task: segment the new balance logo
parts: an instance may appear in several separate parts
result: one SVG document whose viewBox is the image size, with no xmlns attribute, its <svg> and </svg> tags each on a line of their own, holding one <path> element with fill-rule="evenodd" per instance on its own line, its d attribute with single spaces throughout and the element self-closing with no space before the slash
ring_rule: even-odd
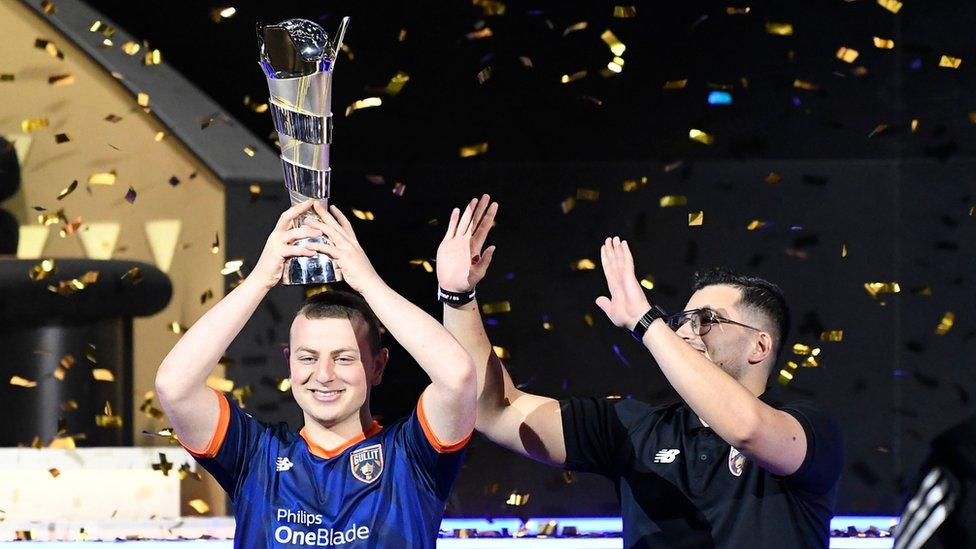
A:
<svg viewBox="0 0 976 549">
<path fill-rule="evenodd" d="M 680 450 L 676 449 L 664 449 L 657 452 L 654 458 L 654 463 L 671 463 L 675 461 L 676 457 L 680 454 Z"/>
<path fill-rule="evenodd" d="M 293 466 L 293 463 L 286 457 L 278 457 L 276 463 L 276 471 L 281 472 L 290 470 Z"/>
</svg>

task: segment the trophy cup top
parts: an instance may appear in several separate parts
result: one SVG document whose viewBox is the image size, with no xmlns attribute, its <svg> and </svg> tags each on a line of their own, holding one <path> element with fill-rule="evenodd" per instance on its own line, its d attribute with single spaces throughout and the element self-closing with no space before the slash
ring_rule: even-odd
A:
<svg viewBox="0 0 976 549">
<path fill-rule="evenodd" d="M 258 41 L 260 46 L 260 58 L 259 62 L 268 78 L 277 79 L 294 78 L 311 75 L 317 72 L 328 71 L 332 68 L 349 18 L 345 17 L 341 23 L 338 40 L 333 44 L 325 30 L 315 22 L 298 18 L 289 19 L 277 24 L 257 24 Z"/>
</svg>

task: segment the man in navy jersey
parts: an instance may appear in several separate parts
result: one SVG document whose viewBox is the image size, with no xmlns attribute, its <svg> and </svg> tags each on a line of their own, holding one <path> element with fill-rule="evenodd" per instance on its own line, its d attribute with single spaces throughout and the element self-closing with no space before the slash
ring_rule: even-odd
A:
<svg viewBox="0 0 976 549">
<path fill-rule="evenodd" d="M 313 206 L 308 202 L 288 209 L 280 218 L 251 274 L 189 329 L 161 364 L 156 377 L 156 391 L 182 443 L 218 481 L 235 503 L 235 547 L 277 547 L 300 546 L 339 547 L 434 548 L 444 507 L 475 422 L 475 370 L 470 356 L 437 321 L 403 298 L 381 281 L 361 248 L 348 219 L 333 206 L 328 213 L 315 204 L 322 223 L 306 220 L 304 227 L 292 228 L 293 221 Z M 214 367 L 269 290 L 279 283 L 286 258 L 311 255 L 319 251 L 333 258 L 349 286 L 362 295 L 328 291 L 308 299 L 291 324 L 287 356 L 292 394 L 303 411 L 305 426 L 297 433 L 259 422 L 205 384 Z M 381 345 L 378 319 L 432 379 L 409 417 L 383 428 L 370 414 L 370 388 L 380 383 L 389 354 Z M 452 239 L 470 237 L 470 215 L 453 223 Z M 296 239 L 325 235 L 330 243 L 306 248 L 293 245 Z"/>
<path fill-rule="evenodd" d="M 628 330 L 647 350 L 684 402 L 657 406 L 634 399 L 572 398 L 558 400 L 518 390 L 493 350 L 483 326 L 474 292 L 494 254 L 494 245 L 481 250 L 498 209 L 486 195 L 469 203 L 463 217 L 473 212 L 473 239 L 445 238 L 437 252 L 437 272 L 445 325 L 474 358 L 478 375 L 478 430 L 491 440 L 519 454 L 560 467 L 601 474 L 615 483 L 622 510 L 625 549 L 659 548 L 825 547 L 844 453 L 837 424 L 820 406 L 807 400 L 782 401 L 766 386 L 789 329 L 789 312 L 780 289 L 768 281 L 723 269 L 697 274 L 693 292 L 684 311 L 670 316 L 650 305 L 635 275 L 633 258 L 626 241 L 608 237 L 601 248 L 601 260 L 610 296 L 595 300 L 613 324 Z"/>
</svg>

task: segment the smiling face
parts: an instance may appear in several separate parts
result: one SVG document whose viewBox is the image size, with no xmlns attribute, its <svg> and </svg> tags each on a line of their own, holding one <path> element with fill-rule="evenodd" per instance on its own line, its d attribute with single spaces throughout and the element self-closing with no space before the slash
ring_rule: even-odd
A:
<svg viewBox="0 0 976 549">
<path fill-rule="evenodd" d="M 363 410 L 368 412 L 370 388 L 380 383 L 389 352 L 384 348 L 374 352 L 369 343 L 367 324 L 360 318 L 322 318 L 310 319 L 300 314 L 292 322 L 288 354 L 291 388 L 295 399 L 304 412 L 306 424 L 313 420 L 330 429 L 346 424 L 359 423 Z"/>
<path fill-rule="evenodd" d="M 702 287 L 692 295 L 684 310 L 710 308 L 724 318 L 758 328 L 762 332 L 733 324 L 725 323 L 713 324 L 708 332 L 703 336 L 698 335 L 692 328 L 692 322 L 684 323 L 676 333 L 697 350 L 735 379 L 742 381 L 748 376 L 768 376 L 769 365 L 775 359 L 772 347 L 772 340 L 767 327 L 768 321 L 748 307 L 743 307 L 740 302 L 742 295 L 741 290 L 731 285 L 718 284 Z"/>
</svg>

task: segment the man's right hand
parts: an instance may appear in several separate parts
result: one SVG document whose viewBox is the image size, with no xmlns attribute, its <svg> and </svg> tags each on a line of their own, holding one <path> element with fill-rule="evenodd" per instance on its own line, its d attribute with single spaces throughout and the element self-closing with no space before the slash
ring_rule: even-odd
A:
<svg viewBox="0 0 976 549">
<path fill-rule="evenodd" d="M 304 227 L 291 228 L 294 221 L 311 208 L 314 203 L 311 199 L 290 208 L 282 213 L 274 229 L 269 236 L 261 255 L 248 277 L 265 287 L 269 289 L 278 284 L 283 274 L 285 260 L 291 257 L 310 257 L 319 253 L 314 250 L 292 244 L 297 239 L 323 236 L 322 231 L 314 228 Z"/>
<path fill-rule="evenodd" d="M 498 203 L 490 203 L 490 196 L 486 194 L 479 199 L 472 199 L 462 214 L 457 207 L 452 212 L 446 233 L 438 248 L 436 258 L 436 269 L 439 287 L 454 292 L 466 292 L 472 290 L 485 275 L 496 247 L 490 246 L 482 251 L 487 235 L 493 224 L 498 208 Z"/>
</svg>

